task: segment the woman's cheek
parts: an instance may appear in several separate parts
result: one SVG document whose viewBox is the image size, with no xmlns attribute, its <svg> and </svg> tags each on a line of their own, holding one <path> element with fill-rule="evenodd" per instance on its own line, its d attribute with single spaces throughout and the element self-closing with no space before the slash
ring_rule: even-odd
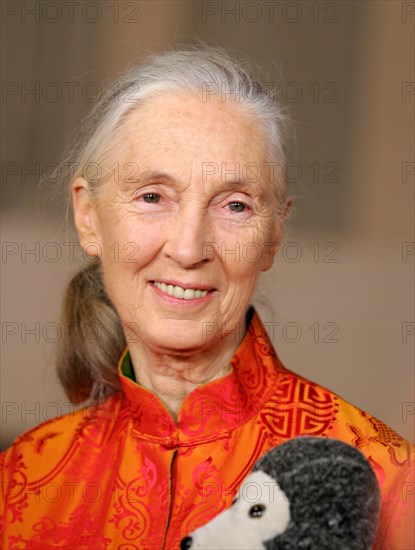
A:
<svg viewBox="0 0 415 550">
<path fill-rule="evenodd" d="M 116 221 L 109 218 L 106 225 L 107 230 L 103 240 L 102 260 L 104 265 L 117 264 L 121 267 L 130 267 L 135 264 L 141 264 L 150 253 L 153 247 L 154 250 L 157 231 L 148 232 L 148 224 L 138 223 L 132 223 L 132 219 L 120 220 Z"/>
<path fill-rule="evenodd" d="M 266 237 L 269 233 L 259 230 L 254 227 L 238 226 L 229 226 L 226 231 L 221 232 L 218 236 L 218 243 L 217 248 L 222 262 L 233 270 L 242 274 L 246 273 L 248 277 L 252 270 L 253 272 L 257 271 L 257 264 L 260 260 L 264 249 Z"/>
</svg>

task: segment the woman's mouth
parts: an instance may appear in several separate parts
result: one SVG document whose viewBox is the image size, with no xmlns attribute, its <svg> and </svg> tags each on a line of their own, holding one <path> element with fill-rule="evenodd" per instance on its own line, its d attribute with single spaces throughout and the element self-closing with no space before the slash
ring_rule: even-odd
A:
<svg viewBox="0 0 415 550">
<path fill-rule="evenodd" d="M 167 284 L 156 281 L 152 281 L 153 285 L 165 294 L 174 298 L 186 300 L 190 300 L 201 299 L 207 296 L 209 290 L 205 289 L 195 288 L 184 288 L 178 285 Z"/>
</svg>

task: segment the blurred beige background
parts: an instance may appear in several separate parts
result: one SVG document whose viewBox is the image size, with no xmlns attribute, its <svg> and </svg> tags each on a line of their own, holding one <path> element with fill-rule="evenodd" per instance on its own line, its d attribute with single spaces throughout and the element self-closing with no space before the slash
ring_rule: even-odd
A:
<svg viewBox="0 0 415 550">
<path fill-rule="evenodd" d="M 40 175 L 57 161 L 70 135 L 92 105 L 101 85 L 116 78 L 123 69 L 149 52 L 191 42 L 196 38 L 222 45 L 262 66 L 290 109 L 296 129 L 296 142 L 291 148 L 289 177 L 296 208 L 275 266 L 265 278 L 255 301 L 284 365 L 336 391 L 340 395 L 383 420 L 409 439 L 414 439 L 414 142 L 414 3 L 395 1 L 208 2 L 187 0 L 104 2 L 2 2 L 2 258 L 1 317 L 2 327 L 1 382 L 2 418 L 0 424 L 3 448 L 20 433 L 38 423 L 71 410 L 54 374 L 54 354 L 59 332 L 59 309 L 65 285 L 82 261 L 72 229 L 67 229 L 63 195 L 51 186 L 39 186 Z"/>
</svg>

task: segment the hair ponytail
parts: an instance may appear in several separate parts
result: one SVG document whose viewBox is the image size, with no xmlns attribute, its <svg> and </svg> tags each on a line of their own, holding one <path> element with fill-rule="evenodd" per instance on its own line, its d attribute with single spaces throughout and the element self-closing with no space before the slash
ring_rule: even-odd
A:
<svg viewBox="0 0 415 550">
<path fill-rule="evenodd" d="M 126 342 L 119 317 L 108 297 L 103 285 L 100 260 L 95 261 L 84 268 L 73 277 L 68 286 L 64 298 L 61 320 L 62 328 L 62 337 L 59 341 L 57 363 L 58 376 L 71 402 L 80 403 L 90 398 L 94 401 L 100 401 L 121 389 L 120 381 L 117 372 L 116 366 L 122 353 L 126 346 Z"/>
</svg>

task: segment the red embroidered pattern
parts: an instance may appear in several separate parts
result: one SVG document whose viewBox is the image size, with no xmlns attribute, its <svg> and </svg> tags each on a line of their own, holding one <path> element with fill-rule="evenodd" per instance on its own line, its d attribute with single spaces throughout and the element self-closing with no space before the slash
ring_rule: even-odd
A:
<svg viewBox="0 0 415 550">
<path fill-rule="evenodd" d="M 101 406 L 88 408 L 46 423 L 22 435 L 3 456 L 2 511 L 2 548 L 16 550 L 45 550 L 50 548 L 109 550 L 175 549 L 186 534 L 207 522 L 231 503 L 240 484 L 258 458 L 270 448 L 298 435 L 315 435 L 341 439 L 361 449 L 369 459 L 381 483 L 383 503 L 376 549 L 413 548 L 413 523 L 411 517 L 413 506 L 413 448 L 383 423 L 350 405 L 331 392 L 285 369 L 275 354 L 259 318 L 254 314 L 247 332 L 232 361 L 232 373 L 198 388 L 184 399 L 177 425 L 157 397 L 120 373 L 125 394 L 113 396 Z"/>
</svg>

